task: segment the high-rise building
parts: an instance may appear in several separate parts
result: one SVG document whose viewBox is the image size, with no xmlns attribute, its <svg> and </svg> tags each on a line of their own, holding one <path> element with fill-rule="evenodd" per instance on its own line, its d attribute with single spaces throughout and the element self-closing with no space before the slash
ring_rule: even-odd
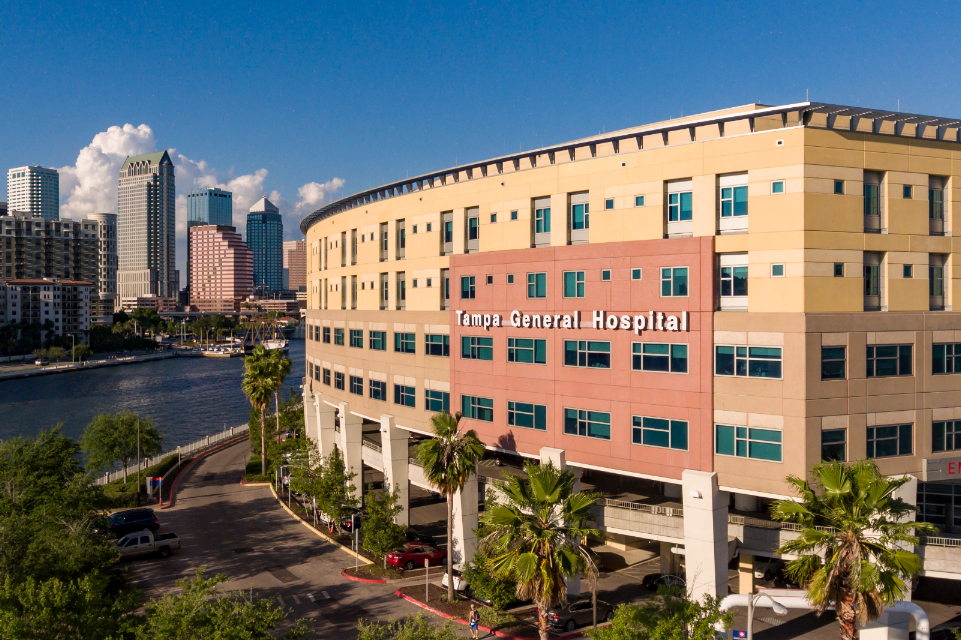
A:
<svg viewBox="0 0 961 640">
<path fill-rule="evenodd" d="M 118 269 L 118 293 L 121 299 L 155 296 L 162 297 L 177 297 L 179 288 L 178 276 L 175 267 L 175 182 L 174 167 L 167 152 L 162 152 L 126 158 L 119 172 L 118 205 L 119 218 L 118 235 L 119 262 Z"/>
<path fill-rule="evenodd" d="M 0 216 L 4 216 L 8 214 L 8 203 L 6 202 L 0 202 Z"/>
<path fill-rule="evenodd" d="M 83 281 L 63 280 L 56 278 L 29 278 L 12 280 L 0 285 L 0 320 L 7 322 L 25 322 L 29 324 L 36 323 L 43 325 L 50 321 L 52 331 L 57 335 L 75 335 L 77 344 L 85 343 L 89 334 L 91 318 L 90 300 L 92 283 Z"/>
<path fill-rule="evenodd" d="M 302 287 L 306 287 L 306 242 L 302 240 L 295 240 L 283 242 L 283 281 L 282 286 L 284 290 L 293 291 L 297 291 Z"/>
<path fill-rule="evenodd" d="M 283 267 L 283 222 L 278 208 L 264 196 L 251 207 L 247 219 L 247 244 L 253 252 L 254 268 L 254 289 L 256 294 L 266 296 L 283 291 L 282 271 Z"/>
<path fill-rule="evenodd" d="M 81 224 L 96 223 L 95 233 L 97 248 L 97 266 L 90 295 L 91 318 L 93 323 L 112 324 L 112 315 L 117 309 L 117 290 L 118 246 L 117 239 L 118 215 L 109 213 L 91 213 Z"/>
<path fill-rule="evenodd" d="M 186 289 L 188 297 L 191 284 L 190 248 L 191 236 L 189 229 L 195 226 L 215 225 L 220 226 L 233 226 L 232 215 L 232 193 L 216 188 L 204 188 L 187 193 L 188 214 L 187 227 L 187 244 Z"/>
<path fill-rule="evenodd" d="M 21 279 L 55 278 L 67 280 L 81 280 L 93 283 L 97 281 L 99 258 L 99 247 L 98 238 L 100 222 L 92 219 L 77 221 L 67 219 L 53 221 L 35 217 L 22 212 L 14 212 L 0 218 L 0 282 Z"/>
<path fill-rule="evenodd" d="M 8 170 L 7 181 L 7 202 L 9 210 L 27 213 L 35 217 L 40 217 L 46 220 L 59 220 L 59 173 L 54 169 L 37 166 L 23 166 Z"/>
<path fill-rule="evenodd" d="M 191 253 L 189 260 L 192 271 L 188 278 L 191 283 L 190 296 L 190 305 L 203 312 L 230 312 L 239 310 L 241 301 L 253 293 L 253 254 L 234 227 L 223 225 L 192 226 L 189 230 Z"/>
</svg>

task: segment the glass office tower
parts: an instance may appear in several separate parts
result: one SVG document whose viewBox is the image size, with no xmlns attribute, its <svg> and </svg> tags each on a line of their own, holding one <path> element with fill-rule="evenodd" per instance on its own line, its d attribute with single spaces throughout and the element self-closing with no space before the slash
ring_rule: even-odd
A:
<svg viewBox="0 0 961 640">
<path fill-rule="evenodd" d="M 187 251 L 186 286 L 188 300 L 190 296 L 191 275 L 190 254 L 191 235 L 189 229 L 195 226 L 233 226 L 232 215 L 232 193 L 218 188 L 204 188 L 187 193 L 188 210 Z"/>
<path fill-rule="evenodd" d="M 268 297 L 283 290 L 283 222 L 278 208 L 264 196 L 252 206 L 247 217 L 247 244 L 253 252 L 254 264 L 254 294 Z"/>
</svg>

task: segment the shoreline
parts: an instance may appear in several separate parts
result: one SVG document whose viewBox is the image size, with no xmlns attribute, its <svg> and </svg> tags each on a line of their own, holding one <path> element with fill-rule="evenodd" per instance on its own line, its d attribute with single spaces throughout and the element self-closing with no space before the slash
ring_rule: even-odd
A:
<svg viewBox="0 0 961 640">
<path fill-rule="evenodd" d="M 155 354 L 137 356 L 130 356 L 119 359 L 94 361 L 85 364 L 75 363 L 65 363 L 61 365 L 50 365 L 45 367 L 5 373 L 0 373 L 0 381 L 19 379 L 64 373 L 140 363 L 188 356 L 181 356 L 175 352 Z"/>
</svg>

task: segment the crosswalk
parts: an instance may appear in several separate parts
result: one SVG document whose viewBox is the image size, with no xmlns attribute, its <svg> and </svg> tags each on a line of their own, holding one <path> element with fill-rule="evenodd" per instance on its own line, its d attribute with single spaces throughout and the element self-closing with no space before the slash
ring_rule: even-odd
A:
<svg viewBox="0 0 961 640">
<path fill-rule="evenodd" d="M 316 595 L 312 592 L 306 593 L 302 597 L 314 604 L 318 604 L 318 602 L 333 600 L 327 590 L 321 590 Z M 289 594 L 288 597 L 292 600 L 294 605 L 302 605 L 301 596 L 298 594 Z M 282 607 L 286 608 L 288 605 L 282 594 L 276 594 L 276 602 Z"/>
</svg>

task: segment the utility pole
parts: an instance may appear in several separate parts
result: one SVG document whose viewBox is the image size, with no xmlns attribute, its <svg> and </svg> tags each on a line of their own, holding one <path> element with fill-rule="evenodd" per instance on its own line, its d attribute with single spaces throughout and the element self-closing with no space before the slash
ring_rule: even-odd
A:
<svg viewBox="0 0 961 640">
<path fill-rule="evenodd" d="M 139 507 L 140 477 L 141 464 L 140 455 L 140 420 L 138 416 L 137 423 L 137 455 L 138 463 L 137 486 L 138 505 Z"/>
</svg>

